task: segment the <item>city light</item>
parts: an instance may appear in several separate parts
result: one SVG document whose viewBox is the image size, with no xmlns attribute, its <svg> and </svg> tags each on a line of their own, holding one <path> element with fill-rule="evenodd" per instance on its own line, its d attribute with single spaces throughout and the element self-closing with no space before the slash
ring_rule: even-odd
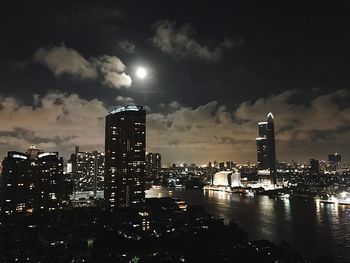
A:
<svg viewBox="0 0 350 263">
<path fill-rule="evenodd" d="M 0 253 L 0 262 L 283 262 L 350 262 L 349 238 L 350 234 L 350 151 L 349 143 L 350 93 L 345 89 L 350 83 L 348 75 L 350 52 L 346 34 L 350 20 L 348 3 L 293 3 L 286 8 L 284 3 L 243 4 L 238 1 L 226 1 L 200 4 L 187 0 L 186 5 L 171 1 L 152 1 L 136 6 L 126 0 L 122 5 L 117 1 L 85 1 L 81 3 L 56 1 L 54 8 L 45 3 L 35 4 L 24 1 L 19 5 L 5 0 L 0 18 L 5 27 L 0 58 L 1 85 L 0 108 L 0 240 L 4 241 Z"/>
</svg>

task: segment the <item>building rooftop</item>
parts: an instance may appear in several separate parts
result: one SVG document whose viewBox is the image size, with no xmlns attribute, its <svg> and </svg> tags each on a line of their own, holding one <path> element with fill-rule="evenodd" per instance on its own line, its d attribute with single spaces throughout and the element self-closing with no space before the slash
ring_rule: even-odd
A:
<svg viewBox="0 0 350 263">
<path fill-rule="evenodd" d="M 273 121 L 274 117 L 272 113 L 270 111 L 267 116 L 267 120 L 270 121 L 270 120 Z"/>
<path fill-rule="evenodd" d="M 137 105 L 127 105 L 129 106 L 120 107 L 110 112 L 110 114 L 114 114 L 122 112 L 126 112 L 130 111 L 135 112 L 144 110 L 145 109 L 141 106 Z"/>
</svg>

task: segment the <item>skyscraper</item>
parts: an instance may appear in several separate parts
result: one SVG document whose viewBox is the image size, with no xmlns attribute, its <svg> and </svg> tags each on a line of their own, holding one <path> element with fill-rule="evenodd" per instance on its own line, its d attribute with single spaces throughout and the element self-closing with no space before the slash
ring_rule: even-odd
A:
<svg viewBox="0 0 350 263">
<path fill-rule="evenodd" d="M 257 146 L 257 163 L 258 169 L 263 170 L 269 170 L 273 180 L 273 183 L 276 184 L 276 158 L 275 141 L 274 122 L 274 118 L 271 112 L 267 116 L 267 121 L 259 122 L 258 125 L 259 136 L 256 140 Z"/>
<path fill-rule="evenodd" d="M 1 213 L 8 215 L 16 213 L 42 213 L 56 211 L 59 207 L 61 196 L 61 182 L 63 178 L 63 159 L 58 157 L 58 152 L 44 152 L 31 146 L 25 154 L 23 153 L 11 151 L 3 161 L 2 177 L 1 182 Z"/>
<path fill-rule="evenodd" d="M 127 207 L 139 204 L 143 202 L 145 197 L 144 190 L 145 161 L 146 113 L 142 106 L 131 105 L 113 110 L 110 114 L 106 116 L 105 137 L 105 186 L 104 191 L 106 207 L 111 209 L 116 208 Z"/>
<path fill-rule="evenodd" d="M 97 190 L 103 190 L 104 172 L 104 153 L 96 151 L 90 152 L 77 152 L 75 160 L 73 160 L 77 163 L 71 166 L 76 166 L 75 191 L 93 191 L 95 197 Z"/>
<path fill-rule="evenodd" d="M 147 175 L 149 178 L 154 177 L 158 177 L 161 169 L 161 155 L 158 153 L 147 153 L 146 156 L 146 169 Z"/>
</svg>

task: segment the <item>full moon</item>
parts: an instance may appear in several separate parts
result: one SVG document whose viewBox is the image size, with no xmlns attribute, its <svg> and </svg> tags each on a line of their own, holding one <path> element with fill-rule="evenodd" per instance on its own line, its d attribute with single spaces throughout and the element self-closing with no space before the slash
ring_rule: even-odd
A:
<svg viewBox="0 0 350 263">
<path fill-rule="evenodd" d="M 138 78 L 143 79 L 147 76 L 147 72 L 145 68 L 140 67 L 136 70 L 136 74 Z"/>
</svg>

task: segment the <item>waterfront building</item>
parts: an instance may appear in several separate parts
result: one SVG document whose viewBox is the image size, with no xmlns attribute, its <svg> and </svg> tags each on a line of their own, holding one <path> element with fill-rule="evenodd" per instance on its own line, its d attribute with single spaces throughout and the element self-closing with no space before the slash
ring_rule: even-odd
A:
<svg viewBox="0 0 350 263">
<path fill-rule="evenodd" d="M 213 176 L 213 185 L 215 186 L 232 187 L 236 187 L 241 186 L 241 177 L 239 172 L 237 171 L 222 171 L 215 173 Z"/>
<path fill-rule="evenodd" d="M 144 183 L 145 169 L 145 154 L 146 132 L 146 114 L 145 109 L 141 106 L 132 105 L 115 109 L 106 116 L 105 137 L 105 178 L 104 195 L 107 208 L 111 209 L 131 206 L 143 203 L 145 198 L 145 187 Z"/>
<path fill-rule="evenodd" d="M 259 122 L 258 127 L 259 137 L 256 138 L 257 148 L 257 168 L 260 170 L 269 170 L 271 178 L 272 178 L 273 184 L 276 184 L 276 158 L 275 141 L 274 118 L 271 112 L 267 116 L 267 121 Z"/>
</svg>

